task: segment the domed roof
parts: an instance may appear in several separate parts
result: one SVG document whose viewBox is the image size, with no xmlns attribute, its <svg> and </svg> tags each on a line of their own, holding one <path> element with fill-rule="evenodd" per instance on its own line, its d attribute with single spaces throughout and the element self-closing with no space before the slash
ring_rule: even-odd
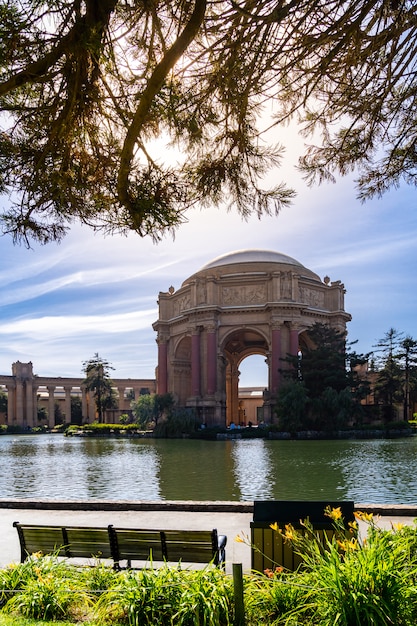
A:
<svg viewBox="0 0 417 626">
<path fill-rule="evenodd" d="M 217 267 L 239 263 L 252 263 L 256 262 L 267 263 L 276 263 L 294 265 L 303 268 L 302 264 L 295 259 L 282 253 L 269 250 L 255 249 L 244 249 L 222 255 L 215 258 L 202 267 L 200 271 Z"/>
<path fill-rule="evenodd" d="M 185 281 L 182 286 L 185 286 L 189 281 L 193 280 L 197 277 L 207 276 L 215 270 L 216 275 L 242 274 L 271 271 L 271 266 L 278 265 L 286 271 L 293 269 L 302 276 L 307 277 L 312 280 L 321 282 L 320 276 L 308 269 L 295 259 L 282 253 L 270 250 L 254 249 L 242 249 L 219 256 L 213 259 L 206 264 L 199 270 Z"/>
</svg>

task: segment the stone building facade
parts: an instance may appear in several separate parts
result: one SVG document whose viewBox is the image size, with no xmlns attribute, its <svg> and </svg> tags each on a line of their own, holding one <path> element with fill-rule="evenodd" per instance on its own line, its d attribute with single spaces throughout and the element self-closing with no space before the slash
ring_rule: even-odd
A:
<svg viewBox="0 0 417 626">
<path fill-rule="evenodd" d="M 346 332 L 346 324 L 352 318 L 344 309 L 344 285 L 338 280 L 323 279 L 293 258 L 275 251 L 255 250 L 240 250 L 214 259 L 184 281 L 178 291 L 172 287 L 166 292 L 159 292 L 159 316 L 153 327 L 157 334 L 158 354 L 157 393 L 172 393 L 180 406 L 195 408 L 201 421 L 211 425 L 227 425 L 239 418 L 239 364 L 250 355 L 264 355 L 268 368 L 268 386 L 263 397 L 263 414 L 266 421 L 272 420 L 281 380 L 282 359 L 289 354 L 296 355 L 309 343 L 308 329 L 316 322 L 325 323 L 339 331 Z"/>
</svg>

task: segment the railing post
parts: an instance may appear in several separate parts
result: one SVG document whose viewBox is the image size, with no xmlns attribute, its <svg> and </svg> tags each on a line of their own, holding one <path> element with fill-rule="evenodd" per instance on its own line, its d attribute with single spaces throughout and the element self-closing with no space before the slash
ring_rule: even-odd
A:
<svg viewBox="0 0 417 626">
<path fill-rule="evenodd" d="M 233 571 L 234 595 L 235 612 L 234 613 L 234 626 L 244 626 L 245 622 L 244 596 L 243 591 L 243 580 L 242 565 L 240 562 L 239 564 L 233 563 L 232 567 Z"/>
</svg>

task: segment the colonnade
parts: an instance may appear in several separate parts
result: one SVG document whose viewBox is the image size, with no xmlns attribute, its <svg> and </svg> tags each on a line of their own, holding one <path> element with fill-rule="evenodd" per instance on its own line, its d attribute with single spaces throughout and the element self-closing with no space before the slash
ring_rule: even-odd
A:
<svg viewBox="0 0 417 626">
<path fill-rule="evenodd" d="M 22 363 L 18 361 L 12 365 L 12 376 L 0 376 L 0 385 L 6 389 L 8 398 L 7 424 L 31 428 L 38 424 L 38 407 L 46 404 L 48 416 L 48 425 L 51 429 L 55 424 L 55 405 L 58 400 L 63 406 L 63 412 L 67 423 L 71 422 L 71 397 L 76 396 L 81 397 L 83 423 L 92 423 L 96 417 L 95 402 L 84 386 L 82 378 L 42 377 L 34 375 L 32 362 Z M 155 393 L 156 389 L 155 380 L 141 379 L 116 379 L 112 381 L 118 394 L 116 414 L 119 415 L 129 409 L 132 397 L 137 398 L 143 393 Z M 126 390 L 133 391 L 130 397 L 126 396 Z"/>
</svg>

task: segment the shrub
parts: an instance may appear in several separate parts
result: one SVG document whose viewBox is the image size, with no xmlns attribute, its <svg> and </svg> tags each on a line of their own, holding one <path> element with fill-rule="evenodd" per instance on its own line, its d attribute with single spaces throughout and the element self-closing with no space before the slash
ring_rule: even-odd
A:
<svg viewBox="0 0 417 626">
<path fill-rule="evenodd" d="M 79 612 L 81 607 L 87 606 L 88 599 L 84 591 L 79 589 L 74 568 L 69 567 L 65 562 L 60 562 L 54 557 L 39 558 L 35 557 L 30 558 L 22 564 L 7 569 L 6 574 L 9 579 L 1 582 L 10 585 L 8 589 L 12 588 L 15 592 L 5 605 L 4 610 L 11 614 L 17 612 L 22 616 L 38 620 L 50 620 L 63 619 L 71 615 L 72 610 Z"/>
<path fill-rule="evenodd" d="M 369 525 L 367 537 L 362 541 L 357 537 L 357 522 L 351 523 L 348 529 L 344 526 L 339 509 L 327 510 L 327 514 L 333 519 L 335 533 L 331 538 L 319 539 L 309 521 L 303 521 L 301 530 L 297 530 L 288 524 L 283 532 L 277 526 L 273 526 L 303 559 L 297 573 L 271 573 L 276 584 L 269 588 L 269 611 L 275 602 L 276 624 L 311 624 L 321 626 L 414 626 L 417 618 L 417 593 L 415 585 L 417 573 L 417 541 L 415 528 L 395 528 L 392 532 L 378 528 L 371 515 L 357 513 L 357 517 Z"/>
<path fill-rule="evenodd" d="M 332 518 L 335 532 L 320 541 L 308 521 L 303 522 L 300 530 L 288 525 L 282 530 L 275 524 L 271 525 L 303 559 L 298 571 L 290 572 L 277 567 L 262 574 L 245 574 L 243 582 L 246 626 L 415 626 L 417 620 L 417 526 L 397 526 L 389 530 L 381 530 L 371 515 L 357 513 L 357 517 L 368 524 L 367 536 L 363 539 L 358 535 L 358 525 L 355 521 L 345 528 L 338 508 L 326 512 Z M 94 567 L 78 568 L 54 557 L 38 558 L 34 555 L 23 563 L 0 570 L 0 601 L 2 612 L 17 617 L 12 626 L 22 625 L 24 619 L 34 619 L 33 626 L 41 626 L 45 620 L 71 620 L 91 626 L 114 624 L 129 626 L 228 626 L 235 622 L 233 579 L 221 570 L 210 565 L 198 571 L 167 566 L 155 570 L 151 564 L 143 570 L 117 572 L 99 562 Z"/>
<path fill-rule="evenodd" d="M 96 613 L 101 624 L 121 621 L 132 626 L 162 625 L 174 624 L 180 626 L 204 625 L 209 626 L 227 625 L 231 623 L 229 617 L 232 613 L 231 590 L 231 581 L 220 570 L 209 567 L 199 571 L 185 570 L 166 566 L 157 570 L 150 567 L 137 572 L 127 572 L 120 580 L 118 586 L 103 593 L 98 602 Z"/>
</svg>

